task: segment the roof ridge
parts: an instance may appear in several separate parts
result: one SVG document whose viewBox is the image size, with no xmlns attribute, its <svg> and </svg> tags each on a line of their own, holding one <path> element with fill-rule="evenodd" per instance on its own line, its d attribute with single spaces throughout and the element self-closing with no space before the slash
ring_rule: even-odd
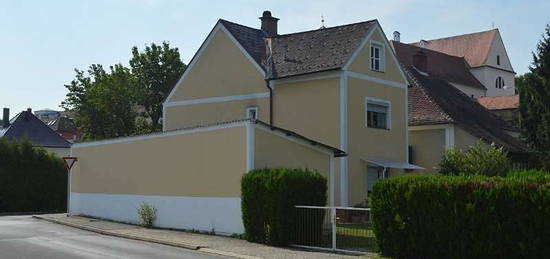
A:
<svg viewBox="0 0 550 259">
<path fill-rule="evenodd" d="M 303 31 L 290 33 L 277 35 L 276 37 L 281 37 L 299 34 L 312 32 L 326 30 L 338 28 L 348 26 L 356 25 L 366 23 L 370 23 L 375 21 L 379 21 L 376 19 L 372 19 L 370 20 L 359 22 L 353 23 L 340 25 L 329 27 L 316 29 Z"/>
<path fill-rule="evenodd" d="M 244 27 L 250 29 L 256 30 L 258 31 L 262 31 L 259 29 L 248 26 L 237 23 L 223 19 L 220 18 L 219 21 L 228 23 L 239 26 Z"/>
<path fill-rule="evenodd" d="M 451 36 L 439 38 L 432 39 L 426 40 L 424 41 L 432 41 L 445 40 L 449 39 L 456 38 L 478 34 L 486 33 L 494 31 L 499 31 L 498 27 L 493 29 L 487 30 L 475 32 L 462 34 L 458 35 Z M 420 42 L 421 41 L 418 41 L 409 43 L 407 44 L 416 44 Z"/>
<path fill-rule="evenodd" d="M 453 58 L 455 58 L 462 59 L 467 65 L 466 59 L 462 56 L 458 56 L 452 55 L 439 51 L 423 47 L 416 45 L 413 44 L 415 43 L 407 43 L 399 42 L 391 40 L 390 42 L 394 43 L 399 43 L 404 45 L 408 45 L 410 46 L 419 48 L 425 51 L 432 52 Z"/>
</svg>

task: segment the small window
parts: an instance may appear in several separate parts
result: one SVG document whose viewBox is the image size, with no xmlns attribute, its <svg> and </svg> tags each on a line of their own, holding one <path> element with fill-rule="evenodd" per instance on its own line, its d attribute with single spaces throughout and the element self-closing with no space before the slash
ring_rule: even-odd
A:
<svg viewBox="0 0 550 259">
<path fill-rule="evenodd" d="M 384 63 L 384 48 L 382 44 L 371 42 L 370 53 L 370 62 L 371 70 L 381 72 L 383 72 L 385 64 Z"/>
<path fill-rule="evenodd" d="M 258 119 L 258 108 L 256 107 L 247 107 L 246 110 L 246 118 L 249 119 L 254 119 L 254 120 Z"/>
<path fill-rule="evenodd" d="M 497 55 L 496 57 L 497 61 L 497 65 L 500 65 L 500 55 Z"/>
<path fill-rule="evenodd" d="M 502 80 L 502 76 L 501 78 L 500 76 L 496 78 L 495 84 L 495 88 L 500 89 L 502 89 L 504 87 L 505 83 L 503 79 Z"/>
<path fill-rule="evenodd" d="M 368 128 L 389 129 L 390 127 L 390 103 L 386 101 L 367 98 L 366 103 L 366 125 Z"/>
</svg>

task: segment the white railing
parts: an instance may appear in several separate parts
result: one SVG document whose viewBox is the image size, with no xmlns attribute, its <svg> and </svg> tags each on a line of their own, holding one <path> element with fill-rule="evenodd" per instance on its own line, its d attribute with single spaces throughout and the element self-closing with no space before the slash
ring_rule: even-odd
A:
<svg viewBox="0 0 550 259">
<path fill-rule="evenodd" d="M 375 244 L 375 240 L 371 225 L 370 208 L 340 207 L 306 206 L 295 206 L 296 210 L 296 235 L 293 241 L 293 246 L 305 248 L 346 252 L 362 252 L 373 251 Z"/>
</svg>

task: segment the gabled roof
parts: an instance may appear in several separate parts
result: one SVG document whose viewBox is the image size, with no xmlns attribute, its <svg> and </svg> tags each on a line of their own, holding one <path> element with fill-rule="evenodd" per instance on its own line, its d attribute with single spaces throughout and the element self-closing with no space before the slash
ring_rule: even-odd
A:
<svg viewBox="0 0 550 259">
<path fill-rule="evenodd" d="M 359 46 L 373 25 L 377 23 L 376 19 L 363 22 L 296 33 L 278 35 L 272 38 L 272 79 L 324 71 L 342 68 Z M 260 30 L 241 25 L 224 20 L 219 20 L 247 52 L 265 71 L 267 67 L 265 53 L 265 38 L 264 33 Z"/>
<path fill-rule="evenodd" d="M 421 50 L 427 55 L 427 73 L 431 75 L 436 76 L 447 81 L 475 88 L 486 90 L 486 87 L 470 72 L 470 68 L 463 57 L 452 56 L 447 54 L 423 48 L 413 45 L 392 41 L 391 43 L 397 55 L 399 62 L 405 65 L 413 65 L 413 55 L 417 53 Z"/>
<path fill-rule="evenodd" d="M 0 132 L 0 137 L 18 141 L 25 137 L 35 146 L 65 148 L 69 148 L 71 144 L 61 136 L 50 128 L 30 111 L 23 111 L 10 120 L 11 125 L 1 131 Z"/>
<path fill-rule="evenodd" d="M 498 110 L 515 109 L 519 108 L 519 95 L 513 95 L 509 96 L 504 96 L 488 97 L 476 98 L 477 102 L 484 106 L 486 109 L 493 110 Z"/>
<path fill-rule="evenodd" d="M 494 143 L 505 148 L 510 152 L 519 153 L 529 152 L 529 149 L 523 143 L 506 133 L 503 129 L 507 128 L 506 122 L 490 112 L 473 99 L 467 96 L 446 81 L 440 78 L 420 73 L 413 66 L 403 66 L 411 83 L 411 87 L 409 91 L 409 125 L 424 125 L 442 123 L 452 123 L 459 126 L 470 134 L 489 143 Z"/>
<path fill-rule="evenodd" d="M 437 39 L 428 40 L 424 47 L 433 50 L 455 56 L 464 57 L 471 67 L 475 67 L 484 65 L 487 59 L 493 41 L 498 32 L 498 29 L 493 29 L 491 30 L 485 31 Z M 421 46 L 421 42 L 410 43 L 419 46 Z"/>
</svg>

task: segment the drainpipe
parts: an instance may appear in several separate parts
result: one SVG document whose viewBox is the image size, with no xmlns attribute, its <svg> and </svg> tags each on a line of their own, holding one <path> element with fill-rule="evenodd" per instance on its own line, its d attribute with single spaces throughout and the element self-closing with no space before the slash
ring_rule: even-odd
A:
<svg viewBox="0 0 550 259">
<path fill-rule="evenodd" d="M 270 127 L 273 127 L 273 90 L 270 86 L 270 79 L 265 79 L 266 85 L 269 91 L 269 123 Z"/>
</svg>

